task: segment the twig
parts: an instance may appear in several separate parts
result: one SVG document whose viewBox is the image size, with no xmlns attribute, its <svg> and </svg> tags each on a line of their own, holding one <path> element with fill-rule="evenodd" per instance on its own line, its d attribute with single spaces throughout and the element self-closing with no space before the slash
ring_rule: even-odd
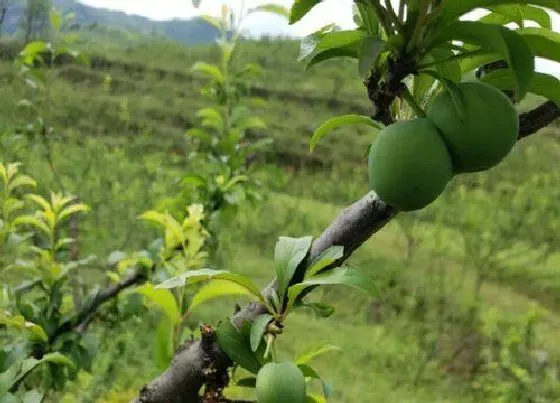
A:
<svg viewBox="0 0 560 403">
<path fill-rule="evenodd" d="M 125 289 L 135 285 L 143 283 L 146 279 L 145 274 L 138 272 L 121 281 L 106 288 L 99 291 L 88 305 L 73 318 L 63 323 L 55 332 L 51 337 L 49 341 L 51 344 L 55 342 L 57 338 L 64 334 L 75 330 L 79 332 L 84 332 L 90 322 L 94 317 L 101 305 L 114 298 Z"/>
</svg>

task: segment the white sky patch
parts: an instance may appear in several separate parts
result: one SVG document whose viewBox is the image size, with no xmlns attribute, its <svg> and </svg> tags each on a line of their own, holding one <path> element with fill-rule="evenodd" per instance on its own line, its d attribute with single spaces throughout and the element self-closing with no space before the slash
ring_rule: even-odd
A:
<svg viewBox="0 0 560 403">
<path fill-rule="evenodd" d="M 289 8 L 294 0 L 201 0 L 200 8 L 195 8 L 190 0 L 78 0 L 83 3 L 91 6 L 105 8 L 143 16 L 156 20 L 167 20 L 175 18 L 188 19 L 203 14 L 218 15 L 222 4 L 227 4 L 237 9 L 243 4 L 245 8 L 250 8 L 260 4 L 270 3 L 281 4 Z M 304 36 L 326 25 L 334 22 L 343 28 L 352 28 L 354 25 L 352 17 L 352 0 L 324 0 L 299 22 L 291 26 L 281 17 L 265 13 L 257 13 L 250 16 L 242 26 L 253 35 L 261 35 L 266 34 L 299 37 Z M 553 74 L 560 78 L 560 63 L 543 60 L 537 60 L 537 70 Z M 560 32 L 560 15 L 552 13 L 553 31 Z"/>
</svg>

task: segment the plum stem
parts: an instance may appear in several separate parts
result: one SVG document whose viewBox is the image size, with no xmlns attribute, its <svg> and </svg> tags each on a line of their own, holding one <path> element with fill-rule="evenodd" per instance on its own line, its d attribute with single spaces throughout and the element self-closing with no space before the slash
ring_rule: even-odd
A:
<svg viewBox="0 0 560 403">
<path fill-rule="evenodd" d="M 399 97 L 400 97 L 406 101 L 413 110 L 418 117 L 422 117 L 422 118 L 426 117 L 426 113 L 424 111 L 416 101 L 413 96 L 410 92 L 407 86 L 403 84 L 399 92 Z"/>
</svg>

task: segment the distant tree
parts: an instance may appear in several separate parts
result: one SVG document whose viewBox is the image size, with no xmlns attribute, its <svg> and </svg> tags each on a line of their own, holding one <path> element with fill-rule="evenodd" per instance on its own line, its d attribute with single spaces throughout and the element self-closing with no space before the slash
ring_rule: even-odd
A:
<svg viewBox="0 0 560 403">
<path fill-rule="evenodd" d="M 52 0 L 26 0 L 25 7 L 21 22 L 25 43 L 27 43 L 33 40 L 44 39 L 48 36 L 50 28 L 49 17 L 49 12 L 52 7 Z"/>
<path fill-rule="evenodd" d="M 3 26 L 7 12 L 9 8 L 12 4 L 14 0 L 0 0 L 0 37 L 3 33 Z"/>
</svg>

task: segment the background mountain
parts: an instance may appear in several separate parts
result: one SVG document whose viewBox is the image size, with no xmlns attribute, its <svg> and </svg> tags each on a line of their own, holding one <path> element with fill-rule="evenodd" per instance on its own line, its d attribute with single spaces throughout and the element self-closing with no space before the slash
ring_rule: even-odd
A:
<svg viewBox="0 0 560 403">
<path fill-rule="evenodd" d="M 75 13 L 75 22 L 74 29 L 87 30 L 116 30 L 152 36 L 161 36 L 187 44 L 196 44 L 212 42 L 218 35 L 217 29 L 200 18 L 187 19 L 176 19 L 165 21 L 154 21 L 144 17 L 111 10 L 92 7 L 83 4 L 75 0 L 54 0 L 55 7 L 65 13 Z M 5 13 L 4 22 L 1 29 L 3 33 L 13 35 L 19 31 L 24 10 L 24 1 L 20 0 L 12 1 L 0 0 L 0 8 L 4 2 L 8 5 Z"/>
</svg>

